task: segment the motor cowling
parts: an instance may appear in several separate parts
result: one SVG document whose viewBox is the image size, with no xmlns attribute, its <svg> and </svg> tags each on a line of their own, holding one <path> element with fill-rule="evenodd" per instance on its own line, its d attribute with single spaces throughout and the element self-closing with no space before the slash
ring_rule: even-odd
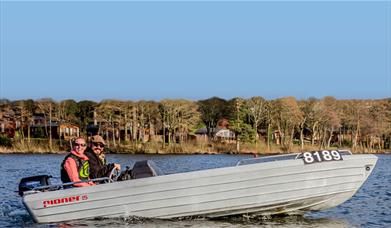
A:
<svg viewBox="0 0 391 228">
<path fill-rule="evenodd" d="M 19 195 L 22 196 L 24 195 L 24 192 L 32 190 L 35 188 L 40 187 L 51 185 L 50 181 L 51 175 L 36 175 L 38 176 L 34 176 L 22 178 L 19 184 Z"/>
</svg>

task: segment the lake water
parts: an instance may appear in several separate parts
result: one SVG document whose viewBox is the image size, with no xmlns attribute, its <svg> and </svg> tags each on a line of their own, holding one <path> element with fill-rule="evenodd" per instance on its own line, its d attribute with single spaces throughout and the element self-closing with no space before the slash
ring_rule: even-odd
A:
<svg viewBox="0 0 391 228">
<path fill-rule="evenodd" d="M 32 227 L 36 228 L 47 227 L 162 227 L 240 227 L 347 227 L 391 227 L 391 155 L 378 155 L 379 159 L 376 168 L 360 190 L 349 200 L 340 206 L 321 212 L 308 213 L 303 216 L 289 216 L 265 218 L 248 218 L 241 216 L 219 220 L 211 220 L 200 218 L 191 218 L 172 220 L 144 219 L 138 218 L 96 219 L 71 221 L 64 223 L 36 224 L 25 209 L 17 192 L 19 182 L 22 177 L 44 174 L 49 174 L 55 177 L 51 182 L 60 184 L 59 175 L 59 168 L 65 154 L 61 155 L 0 155 L 0 227 Z M 124 155 L 112 154 L 107 156 L 109 162 L 120 163 L 124 169 L 126 165 L 132 166 L 133 161 L 151 159 L 166 173 L 184 172 L 208 168 L 222 167 L 234 164 L 242 159 L 251 157 L 247 155 L 155 155 L 151 156 L 141 155 Z"/>
</svg>

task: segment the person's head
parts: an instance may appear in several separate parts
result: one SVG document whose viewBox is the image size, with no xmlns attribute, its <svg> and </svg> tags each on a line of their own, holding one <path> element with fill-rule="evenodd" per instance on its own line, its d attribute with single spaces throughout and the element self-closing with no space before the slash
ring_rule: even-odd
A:
<svg viewBox="0 0 391 228">
<path fill-rule="evenodd" d="M 104 140 L 101 136 L 97 135 L 95 135 L 91 137 L 90 146 L 94 153 L 98 155 L 102 153 L 106 144 Z"/>
<path fill-rule="evenodd" d="M 86 148 L 86 142 L 84 138 L 83 137 L 80 137 L 76 138 L 73 144 L 73 147 L 76 152 L 80 153 L 84 153 L 84 152 Z"/>
</svg>

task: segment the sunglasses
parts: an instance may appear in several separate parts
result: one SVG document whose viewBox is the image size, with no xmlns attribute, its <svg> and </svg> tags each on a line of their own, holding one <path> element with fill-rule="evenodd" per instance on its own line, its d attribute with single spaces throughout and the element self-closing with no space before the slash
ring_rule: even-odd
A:
<svg viewBox="0 0 391 228">
<path fill-rule="evenodd" d="M 74 147 L 75 146 L 85 147 L 87 145 L 85 144 L 74 143 Z"/>
<path fill-rule="evenodd" d="M 101 143 L 93 143 L 93 146 L 102 148 L 106 147 Z"/>
</svg>

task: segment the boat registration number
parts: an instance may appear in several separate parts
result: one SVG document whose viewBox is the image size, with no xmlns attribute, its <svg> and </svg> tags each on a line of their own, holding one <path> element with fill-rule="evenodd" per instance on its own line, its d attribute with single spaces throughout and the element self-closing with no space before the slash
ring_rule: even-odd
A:
<svg viewBox="0 0 391 228">
<path fill-rule="evenodd" d="M 331 161 L 339 161 L 343 160 L 342 156 L 339 151 L 335 150 L 320 150 L 322 151 L 317 151 L 305 152 L 301 154 L 301 156 L 305 164 L 310 164 L 318 162 Z"/>
</svg>

